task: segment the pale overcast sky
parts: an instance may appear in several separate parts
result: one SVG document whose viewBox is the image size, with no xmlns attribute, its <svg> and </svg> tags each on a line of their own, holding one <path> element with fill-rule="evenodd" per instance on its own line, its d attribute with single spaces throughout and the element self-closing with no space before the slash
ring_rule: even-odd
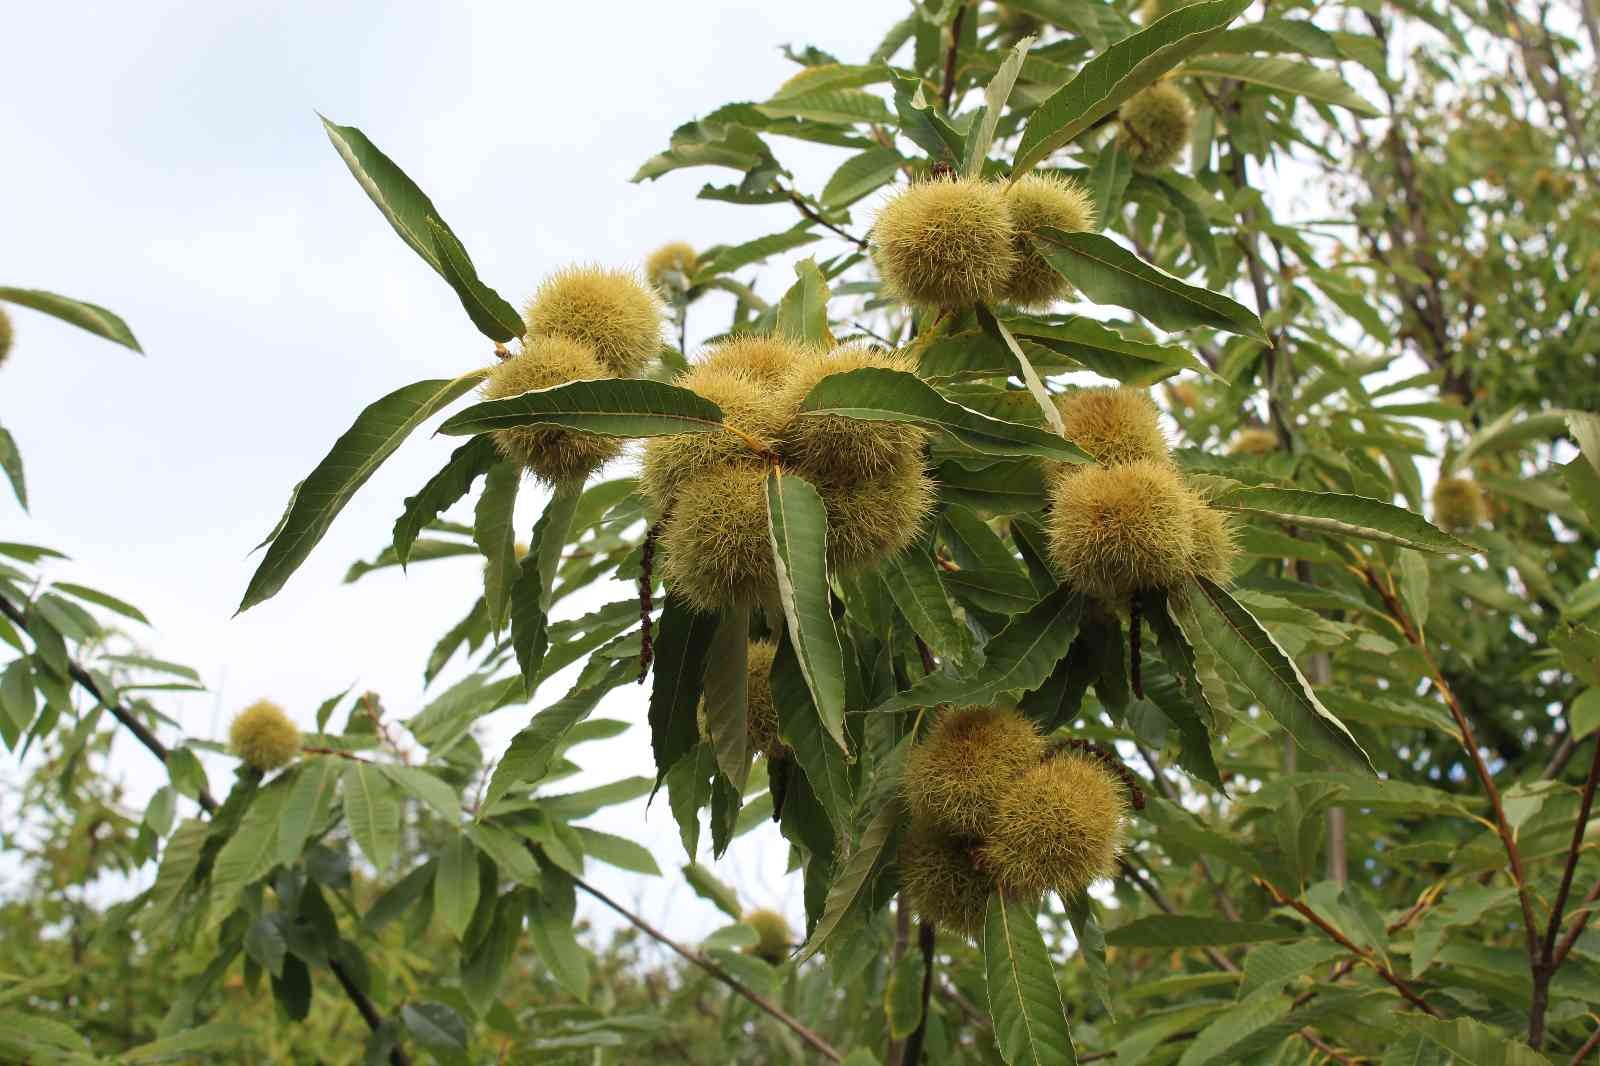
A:
<svg viewBox="0 0 1600 1066">
<path fill-rule="evenodd" d="M 368 402 L 412 380 L 453 376 L 488 361 L 490 346 L 469 324 L 450 289 L 393 234 L 328 143 L 314 112 L 362 129 L 422 186 L 470 250 L 485 280 L 518 305 L 545 273 L 576 259 L 630 265 L 664 241 L 737 242 L 792 225 L 794 212 L 694 200 L 703 181 L 728 181 L 732 171 L 691 170 L 638 186 L 627 180 L 680 123 L 730 100 L 764 100 L 794 69 L 778 48 L 808 42 L 860 61 L 906 7 L 895 0 L 819 0 L 804 4 L 695 0 L 685 3 L 225 3 L 166 2 L 33 5 L 7 18 L 0 109 L 0 284 L 44 288 L 107 305 L 128 319 L 148 354 L 145 359 L 27 310 L 14 309 L 18 343 L 0 378 L 0 420 L 17 438 L 27 465 L 32 515 L 0 502 L 0 538 L 52 545 L 73 557 L 52 576 L 92 583 L 141 605 L 155 625 L 149 649 L 199 668 L 212 694 L 172 705 L 190 735 L 220 737 L 232 712 L 260 696 L 279 700 L 307 728 L 318 701 L 352 683 L 381 691 L 395 716 L 408 717 L 425 700 L 420 673 L 429 648 L 476 594 L 477 563 L 451 560 L 340 584 L 346 565 L 384 545 L 400 505 L 460 442 L 417 436 L 370 481 L 281 594 L 239 618 L 231 618 L 255 561 L 246 554 L 278 518 L 287 495 Z M 665 886 L 601 876 L 676 931 L 703 932 L 720 922 L 675 876 L 684 856 L 664 800 L 641 827 L 642 804 L 588 823 L 646 840 L 669 875 Z M 799 879 L 782 877 L 786 851 L 773 833 L 743 838 L 718 868 L 756 904 L 779 904 L 799 919 Z M 596 712 L 638 723 L 618 739 L 577 750 L 587 785 L 650 770 L 644 689 L 627 688 Z M 844 155 L 777 140 L 778 153 L 813 191 Z M 131 744 L 116 761 L 141 797 L 164 778 Z M 527 719 L 524 708 L 495 716 L 492 734 L 504 738 Z M 788 272 L 768 268 L 762 290 L 781 293 Z M 518 526 L 529 527 L 538 510 L 526 492 Z M 539 693 L 541 707 L 565 691 L 561 677 Z M 213 786 L 226 786 L 227 764 L 214 763 Z"/>
</svg>

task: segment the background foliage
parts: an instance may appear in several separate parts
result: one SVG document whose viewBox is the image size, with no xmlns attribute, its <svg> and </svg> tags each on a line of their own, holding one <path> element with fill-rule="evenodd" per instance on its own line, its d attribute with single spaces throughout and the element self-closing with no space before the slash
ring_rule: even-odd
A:
<svg viewBox="0 0 1600 1066">
<path fill-rule="evenodd" d="M 482 553 L 483 595 L 443 633 L 425 672 L 467 671 L 423 708 L 386 708 L 378 694 L 341 693 L 321 708 L 294 767 L 215 782 L 160 709 L 162 694 L 200 684 L 193 671 L 141 655 L 138 608 L 50 576 L 49 548 L 0 543 L 0 636 L 14 652 L 0 679 L 0 736 L 30 773 L 8 808 L 7 850 L 33 875 L 3 905 L 0 1050 L 17 1061 L 644 1061 L 1051 1062 L 1579 1062 L 1595 1049 L 1600 869 L 1589 842 L 1600 723 L 1600 368 L 1592 323 L 1596 18 L 1585 3 L 1199 4 L 948 0 L 912 8 L 869 56 L 789 49 L 796 68 L 765 101 L 735 102 L 678 128 L 635 180 L 712 167 L 702 198 L 795 207 L 793 228 L 700 252 L 693 271 L 668 277 L 680 348 L 663 351 L 652 382 L 592 382 L 505 401 L 521 421 L 641 437 L 719 420 L 714 404 L 670 384 L 707 293 L 734 295 L 729 331 L 880 341 L 916 355 L 918 377 L 822 384 L 807 402 L 936 429 L 929 457 L 941 497 L 928 537 L 890 567 L 847 578 L 805 565 L 819 530 L 793 526 L 795 594 L 831 609 L 754 622 L 788 634 L 773 677 L 795 763 L 730 768 L 684 719 L 736 664 L 705 651 L 720 624 L 666 597 L 643 563 L 648 517 L 630 476 L 551 496 L 519 562 L 509 522 L 519 485 L 478 435 L 508 408 L 462 402 L 483 373 L 407 385 L 373 402 L 294 492 L 241 607 L 278 591 L 372 470 L 426 422 L 465 439 L 436 477 L 401 504 L 391 544 L 350 572 Z M 897 902 L 895 773 L 925 704 L 1011 700 L 1042 725 L 1116 747 L 1146 792 L 1116 880 L 1039 912 L 995 904 L 977 945 L 915 922 Z M 1044 395 L 1094 378 L 1154 388 L 1177 435 L 1179 463 L 1242 522 L 1234 584 L 1147 605 L 1143 687 L 1129 684 L 1124 624 L 1083 613 L 1042 550 L 1040 455 L 1060 455 Z M 879 190 L 943 167 L 1004 178 L 1034 167 L 1078 176 L 1094 195 L 1103 230 L 1048 240 L 1050 260 L 1085 296 L 1068 314 L 913 314 L 881 292 L 865 249 Z M 583 878 L 586 862 L 661 875 L 636 843 L 583 827 L 586 816 L 659 788 L 682 830 L 688 884 L 726 909 L 730 927 L 692 946 L 650 926 L 602 943 L 573 924 L 580 892 L 624 910 Z M 517 338 L 521 319 L 482 278 L 435 205 L 358 128 L 323 122 L 335 148 L 400 236 L 450 284 L 487 346 Z M 583 744 L 621 727 L 589 715 L 602 695 L 638 678 L 645 633 L 632 595 L 575 618 L 562 601 L 610 575 L 644 583 L 655 655 L 648 720 L 660 778 L 563 793 Z M 776 966 L 747 952 L 756 936 L 713 863 L 776 809 L 806 895 L 804 947 Z M 1198 114 L 1188 157 L 1171 170 L 1138 171 L 1116 138 L 1116 108 L 1162 76 L 1184 88 Z M 107 755 L 114 731 L 131 731 L 171 777 L 142 812 L 128 810 Z M 1490 522 L 1448 533 L 1422 520 L 1429 484 L 1468 474 L 1488 492 Z M 137 350 L 129 328 L 103 307 L 6 287 L 0 301 L 44 311 Z M 820 190 L 798 189 L 781 156 L 794 138 L 838 149 L 839 168 Z M 494 710 L 525 706 L 529 723 L 504 752 L 481 749 L 474 724 Z M 793 286 L 774 301 L 751 288 L 753 267 L 800 253 Z M 19 449 L 0 434 L 0 464 L 26 507 Z M 570 693 L 540 692 L 539 681 L 582 662 Z M 152 887 L 125 898 L 108 889 L 148 865 Z M 1265 453 L 1230 448 L 1252 427 L 1273 435 Z M 439 516 L 475 493 L 470 526 Z M 639 938 L 676 945 L 668 965 Z"/>
</svg>

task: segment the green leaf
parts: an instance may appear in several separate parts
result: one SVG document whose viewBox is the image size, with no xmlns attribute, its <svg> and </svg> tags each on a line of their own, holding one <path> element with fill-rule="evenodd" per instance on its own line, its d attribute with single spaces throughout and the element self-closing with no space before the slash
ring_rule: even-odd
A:
<svg viewBox="0 0 1600 1066">
<path fill-rule="evenodd" d="M 824 728 L 844 752 L 849 750 L 844 731 L 845 695 L 843 653 L 831 609 L 831 596 L 827 562 L 827 513 L 821 498 L 809 483 L 797 476 L 772 472 L 767 479 L 769 533 L 773 548 L 779 594 L 795 653 Z"/>
<path fill-rule="evenodd" d="M 56 591 L 61 592 L 80 600 L 103 607 L 145 625 L 150 625 L 148 618 L 136 607 L 116 597 L 89 587 L 73 583 L 57 582 L 51 587 Z"/>
<path fill-rule="evenodd" d="M 1567 427 L 1583 454 L 1598 475 L 1600 473 L 1600 415 L 1577 411 L 1569 411 L 1566 416 Z"/>
<path fill-rule="evenodd" d="M 587 1000 L 589 977 L 588 956 L 577 940 L 574 926 L 575 896 L 572 880 L 552 869 L 544 877 L 541 894 L 530 902 L 528 918 L 529 937 L 540 958 L 559 984 L 571 995 L 580 1001 Z"/>
<path fill-rule="evenodd" d="M 829 414 L 860 419 L 909 422 L 944 431 L 963 446 L 982 453 L 999 456 L 1037 456 L 1082 464 L 1089 459 L 1080 449 L 1058 436 L 1030 426 L 996 419 L 950 401 L 912 373 L 869 367 L 825 377 L 811 390 L 801 405 L 801 414 Z"/>
<path fill-rule="evenodd" d="M 1110 46 L 1083 66 L 1074 78 L 1039 105 L 1029 119 L 1017 149 L 1011 180 L 1016 180 L 1057 149 L 1069 143 L 1140 90 L 1202 48 L 1249 6 L 1250 0 L 1215 0 L 1187 5 Z"/>
<path fill-rule="evenodd" d="M 351 762 L 342 775 L 343 805 L 352 836 L 368 859 L 380 873 L 390 866 L 398 849 L 400 833 L 400 807 L 391 784 L 377 766 L 362 762 Z"/>
<path fill-rule="evenodd" d="M 576 825 L 575 830 L 582 842 L 584 854 L 589 857 L 627 871 L 658 877 L 661 872 L 651 852 L 631 839 Z"/>
<path fill-rule="evenodd" d="M 502 873 L 524 884 L 539 884 L 541 877 L 538 864 L 522 840 L 503 828 L 485 822 L 469 823 L 463 825 L 463 831 L 480 850 L 491 859 Z"/>
<path fill-rule="evenodd" d="M 1174 618 L 1193 647 L 1202 643 L 1232 670 L 1237 680 L 1307 753 L 1347 770 L 1374 772 L 1370 760 L 1340 720 L 1325 708 L 1293 661 L 1264 627 L 1223 589 L 1203 577 L 1181 593 L 1174 593 L 1169 599 Z"/>
<path fill-rule="evenodd" d="M 476 404 L 445 420 L 438 432 L 450 435 L 470 435 L 502 429 L 536 426 L 558 427 L 611 437 L 646 437 L 722 430 L 722 412 L 717 405 L 688 389 L 643 379 L 582 380 Z"/>
<path fill-rule="evenodd" d="M 992 146 L 1001 116 L 1028 53 L 1036 38 L 1032 36 L 1025 36 L 1013 45 L 985 90 L 985 104 L 968 145 L 968 154 L 964 171 L 967 177 L 981 177 L 984 163 Z"/>
<path fill-rule="evenodd" d="M 1475 549 L 1444 532 L 1412 512 L 1385 502 L 1355 495 L 1264 487 L 1245 487 L 1226 492 L 1213 501 L 1215 507 L 1244 514 L 1262 516 L 1297 527 L 1398 545 L 1402 547 L 1440 553 L 1472 553 Z"/>
<path fill-rule="evenodd" d="M 266 555 L 252 577 L 239 608 L 239 613 L 273 596 L 312 551 L 346 503 L 417 426 L 471 389 L 486 373 L 480 369 L 452 380 L 427 380 L 401 388 L 368 406 L 307 478 L 293 491 L 287 512 L 270 539 Z"/>
<path fill-rule="evenodd" d="M 519 464 L 502 461 L 490 468 L 475 511 L 473 531 L 474 542 L 485 559 L 483 578 L 486 609 L 492 630 L 496 635 L 506 622 L 510 604 L 511 587 L 518 574 L 513 523 L 516 498 L 523 471 Z"/>
<path fill-rule="evenodd" d="M 985 980 L 995 1039 L 1002 1058 L 1010 1066 L 1064 1066 L 1078 1062 L 1063 1001 L 1048 952 L 1031 906 L 1007 899 L 999 892 L 990 897 L 986 913 L 982 946 Z"/>
<path fill-rule="evenodd" d="M 1217 1012 L 1201 1030 L 1179 1060 L 1179 1066 L 1203 1066 L 1212 1062 L 1234 1063 L 1242 1061 L 1242 1056 L 1228 1054 L 1248 1038 L 1279 1021 L 1290 1009 L 1291 1001 L 1274 990 L 1266 990 Z M 1283 1038 L 1279 1037 L 1272 1042 L 1279 1043 Z"/>
<path fill-rule="evenodd" d="M 1279 58 L 1216 55 L 1192 60 L 1186 64 L 1183 73 L 1187 75 L 1227 78 L 1259 85 L 1270 89 L 1345 108 L 1360 116 L 1377 117 L 1382 112 L 1349 86 L 1336 71 L 1322 69 L 1305 62 Z"/>
<path fill-rule="evenodd" d="M 484 794 L 483 807 L 487 810 L 517 787 L 536 785 L 547 775 L 569 731 L 589 715 L 602 697 L 635 672 L 631 662 L 618 662 L 601 681 L 589 685 L 576 687 L 561 699 L 538 712 L 524 729 L 516 734 L 496 767 Z"/>
<path fill-rule="evenodd" d="M 798 118 L 827 123 L 849 125 L 860 123 L 893 124 L 894 118 L 881 98 L 860 89 L 820 89 L 793 95 L 787 95 L 757 106 L 756 110 L 768 118 Z"/>
<path fill-rule="evenodd" d="M 426 805 L 442 818 L 452 823 L 459 819 L 461 812 L 456 790 L 439 777 L 423 768 L 381 762 L 378 767 L 384 775 L 410 797 Z"/>
<path fill-rule="evenodd" d="M 896 826 L 903 814 L 897 801 L 889 800 L 878 807 L 850 855 L 836 871 L 827 892 L 822 914 L 795 960 L 799 963 L 812 956 L 826 944 L 849 915 L 853 913 L 872 881 L 892 857 Z"/>
<path fill-rule="evenodd" d="M 320 829 L 327 821 L 341 773 L 342 761 L 333 756 L 313 755 L 302 761 L 283 808 L 278 828 L 277 862 L 287 866 L 298 860 L 311 833 Z"/>
<path fill-rule="evenodd" d="M 221 1022 L 213 1022 L 131 1048 L 120 1055 L 118 1061 L 133 1066 L 140 1063 L 153 1063 L 234 1046 L 255 1036 L 251 1030 L 236 1024 Z M 211 1061 L 220 1061 L 213 1057 Z"/>
<path fill-rule="evenodd" d="M 430 216 L 426 222 L 442 267 L 441 272 L 446 281 L 454 288 L 466 312 L 476 328 L 487 337 L 501 343 L 525 335 L 526 326 L 518 312 L 496 292 L 481 281 L 464 246 L 450 229 L 436 218 Z"/>
<path fill-rule="evenodd" d="M 1244 960 L 1244 979 L 1239 988 L 1239 997 L 1243 999 L 1259 989 L 1270 988 L 1275 990 L 1309 972 L 1346 954 L 1346 950 L 1339 945 L 1322 940 L 1309 940 L 1285 944 L 1263 944 L 1251 950 Z"/>
<path fill-rule="evenodd" d="M 1522 1042 L 1471 1018 L 1439 1019 L 1407 1014 L 1404 1020 L 1420 1037 L 1450 1053 L 1461 1066 L 1551 1066 L 1550 1060 Z"/>
<path fill-rule="evenodd" d="M 807 345 L 823 348 L 831 347 L 833 338 L 829 330 L 828 313 L 829 290 L 824 276 L 812 257 L 798 262 L 793 266 L 798 280 L 785 295 L 777 308 L 776 333 Z"/>
<path fill-rule="evenodd" d="M 1581 456 L 1563 465 L 1562 469 L 1565 482 L 1570 496 L 1586 517 L 1592 530 L 1600 533 L 1600 476 L 1593 466 Z"/>
<path fill-rule="evenodd" d="M 474 438 L 453 451 L 445 466 L 428 480 L 416 495 L 405 498 L 403 514 L 396 520 L 393 531 L 393 549 L 396 558 L 403 568 L 409 559 L 412 546 L 420 532 L 440 514 L 466 495 L 475 479 L 487 473 L 499 458 L 492 437 L 482 436 Z"/>
<path fill-rule="evenodd" d="M 212 902 L 211 917 L 215 922 L 226 918 L 238 902 L 238 895 L 244 888 L 267 874 L 276 861 L 276 840 L 279 818 L 290 790 L 286 782 L 275 782 L 273 786 L 256 793 L 232 834 L 217 854 L 212 870 L 211 896 Z"/>
<path fill-rule="evenodd" d="M 735 790 L 742 794 L 747 783 L 752 753 L 749 749 L 747 718 L 749 606 L 734 606 L 723 610 L 709 646 L 703 680 L 703 701 L 707 729 L 719 769 Z"/>
<path fill-rule="evenodd" d="M 1547 638 L 1550 644 L 1559 651 L 1567 667 L 1588 685 L 1600 687 L 1600 632 L 1582 624 L 1567 622 L 1551 628 Z"/>
<path fill-rule="evenodd" d="M 131 349 L 142 354 L 142 349 L 124 320 L 104 307 L 41 290 L 6 287 L 0 286 L 0 300 L 37 310 Z"/>
<path fill-rule="evenodd" d="M 1010 623 L 987 644 L 984 664 L 971 675 L 962 679 L 943 672 L 928 675 L 906 690 L 871 708 L 872 712 L 891 712 L 942 704 L 988 704 L 1004 692 L 1030 692 L 1043 684 L 1067 651 L 1077 633 L 1084 600 L 1064 585 L 1049 594 L 1027 611 L 1013 617 Z"/>
<path fill-rule="evenodd" d="M 961 134 L 952 127 L 946 116 L 942 115 L 927 98 L 922 78 L 893 73 L 895 108 L 902 133 L 926 152 L 932 160 L 954 163 L 964 150 L 964 140 Z"/>
<path fill-rule="evenodd" d="M 1216 376 L 1204 362 L 1183 346 L 1154 344 L 1132 339 L 1089 318 L 1068 315 L 1046 321 L 1025 317 L 1008 318 L 1007 324 L 1015 335 L 1093 370 L 1100 375 L 1135 384 L 1149 384 L 1171 375 L 1173 369 L 1186 369 L 1211 376 Z"/>
<path fill-rule="evenodd" d="M 1132 158 L 1120 139 L 1114 139 L 1100 151 L 1084 183 L 1094 202 L 1095 232 L 1102 232 L 1120 212 L 1129 183 L 1133 176 Z"/>
<path fill-rule="evenodd" d="M 753 263 L 762 261 L 770 257 L 805 245 L 820 239 L 819 235 L 807 231 L 804 225 L 775 234 L 765 236 L 743 244 L 720 249 L 707 262 L 702 263 L 697 273 L 697 278 L 706 278 L 733 272 Z"/>
<path fill-rule="evenodd" d="M 25 476 L 20 452 L 13 437 L 9 431 L 0 426 L 0 469 L 3 469 L 18 501 L 26 512 L 28 506 Z"/>
<path fill-rule="evenodd" d="M 1105 935 L 1098 918 L 1094 901 L 1086 890 L 1063 900 L 1071 927 L 1079 945 L 1079 951 L 1092 987 L 1108 1018 L 1115 1019 L 1114 999 L 1107 967 Z"/>
<path fill-rule="evenodd" d="M 1117 305 L 1136 312 L 1164 330 L 1175 331 L 1196 327 L 1212 328 L 1268 343 L 1268 339 L 1260 319 L 1245 307 L 1226 296 L 1187 283 L 1150 264 L 1100 233 L 1068 232 L 1045 226 L 1038 231 L 1035 247 L 1053 268 L 1096 303 Z M 1199 6 L 1216 6 L 1233 0 L 1216 0 Z"/>
<path fill-rule="evenodd" d="M 464 1055 L 468 1047 L 469 1035 L 467 1024 L 455 1010 L 445 1004 L 436 1002 L 406 1003 L 401 1009 L 401 1018 L 408 1032 L 423 1046 L 433 1052 L 448 1055 Z"/>
<path fill-rule="evenodd" d="M 718 623 L 717 614 L 698 612 L 670 595 L 659 619 L 654 644 L 654 678 L 648 712 L 658 787 L 669 770 L 699 742 L 696 712 L 700 699 L 709 645 Z"/>
<path fill-rule="evenodd" d="M 690 888 L 700 897 L 710 902 L 737 922 L 743 913 L 736 891 L 716 877 L 710 870 L 698 863 L 690 862 L 682 868 L 683 875 Z"/>
<path fill-rule="evenodd" d="M 927 968 L 922 953 L 914 948 L 906 951 L 891 969 L 884 995 L 884 1005 L 889 1032 L 892 1039 L 901 1040 L 909 1036 L 921 1023 L 923 1015 L 922 988 Z"/>
<path fill-rule="evenodd" d="M 984 330 L 998 336 L 1015 361 L 1019 375 L 1043 414 L 1046 425 L 1058 436 L 1065 434 L 1061 416 L 1034 367 L 1007 326 L 997 318 L 986 306 L 979 304 L 975 309 L 977 317 Z"/>
<path fill-rule="evenodd" d="M 454 835 L 440 852 L 434 879 L 434 910 L 458 939 L 466 932 L 477 906 L 480 893 L 478 850 L 464 834 Z"/>
<path fill-rule="evenodd" d="M 833 827 L 841 831 L 850 824 L 853 789 L 844 754 L 828 734 L 816 709 L 794 651 L 792 640 L 787 632 L 781 638 L 771 669 L 770 683 L 773 700 L 778 712 L 780 736 L 791 750 L 813 794 Z"/>
<path fill-rule="evenodd" d="M 889 147 L 874 147 L 848 159 L 834 173 L 825 185 L 820 196 L 821 203 L 832 210 L 845 208 L 893 179 L 906 161 L 898 151 Z"/>
<path fill-rule="evenodd" d="M 962 619 L 958 617 L 928 551 L 914 548 L 887 558 L 879 567 L 881 576 L 892 600 L 914 632 L 924 640 L 935 655 L 962 668 L 979 663 L 982 655 L 972 632 Z"/>
<path fill-rule="evenodd" d="M 1294 940 L 1303 934 L 1291 927 L 1268 922 L 1232 922 L 1200 915 L 1157 914 L 1136 919 L 1107 933 L 1106 942 L 1109 947 L 1140 947 L 1147 948 L 1225 946 L 1266 941 Z"/>
<path fill-rule="evenodd" d="M 524 334 L 522 319 L 510 305 L 480 281 L 461 243 L 443 222 L 441 214 L 422 190 L 357 128 L 338 125 L 319 115 L 328 137 L 360 185 L 402 239 L 454 289 L 477 328 L 496 342 L 506 342 Z"/>
<path fill-rule="evenodd" d="M 1580 740 L 1600 729 L 1600 688 L 1589 688 L 1577 696 L 1569 706 L 1568 713 L 1571 735 L 1574 740 Z"/>
<path fill-rule="evenodd" d="M 544 659 L 549 646 L 548 612 L 551 602 L 552 583 L 559 565 L 559 555 L 572 529 L 581 496 L 574 487 L 558 485 L 533 528 L 528 551 L 521 560 L 511 591 L 511 625 L 512 643 L 523 681 L 525 694 L 531 698 L 544 674 Z"/>
</svg>

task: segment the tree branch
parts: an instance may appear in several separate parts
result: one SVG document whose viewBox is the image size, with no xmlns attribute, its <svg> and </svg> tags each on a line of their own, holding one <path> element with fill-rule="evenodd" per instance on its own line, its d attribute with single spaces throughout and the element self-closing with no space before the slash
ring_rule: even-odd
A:
<svg viewBox="0 0 1600 1066">
<path fill-rule="evenodd" d="M 952 103 L 956 80 L 957 65 L 961 32 L 969 4 L 962 4 L 958 9 L 950 26 L 951 38 L 945 60 L 944 73 L 941 96 L 943 110 L 948 114 Z"/>
<path fill-rule="evenodd" d="M 1347 936 L 1325 920 L 1310 907 L 1298 899 L 1288 897 L 1270 882 L 1262 878 L 1256 878 L 1256 882 L 1272 896 L 1277 903 L 1291 908 L 1346 950 L 1357 956 L 1375 970 L 1382 979 L 1396 989 L 1407 1001 L 1434 1018 L 1443 1018 L 1438 1010 L 1424 1000 L 1405 980 L 1401 978 L 1371 951 L 1354 943 Z"/>
<path fill-rule="evenodd" d="M 919 1066 L 922 1059 L 934 980 L 936 937 L 935 923 L 923 919 L 919 924 L 919 944 L 924 964 L 924 971 L 921 995 L 921 1010 L 918 1025 L 904 1045 L 900 1062 L 902 1066 Z"/>
<path fill-rule="evenodd" d="M 677 942 L 580 877 L 572 876 L 575 885 L 617 913 L 642 932 L 670 949 L 686 961 L 699 968 L 787 1027 L 815 1051 L 831 1062 L 841 1062 L 843 1056 L 820 1036 L 793 1017 L 771 1000 L 745 986 L 716 963 L 699 952 Z"/>
<path fill-rule="evenodd" d="M 140 742 L 159 762 L 167 763 L 171 752 L 137 717 L 134 713 L 119 702 L 109 699 L 89 672 L 75 660 L 69 660 L 69 673 L 73 681 L 85 690 Z M 338 983 L 371 1030 L 378 1031 L 383 1019 L 371 1000 L 355 983 L 338 960 L 329 958 L 328 965 Z M 6 597 L 0 596 L 0 612 L 22 631 L 32 636 L 24 613 Z M 217 802 L 203 786 L 196 797 L 197 804 L 209 815 L 215 814 L 218 808 Z M 392 1066 L 411 1066 L 412 1059 L 403 1048 L 397 1046 L 391 1050 L 389 1058 Z"/>
</svg>

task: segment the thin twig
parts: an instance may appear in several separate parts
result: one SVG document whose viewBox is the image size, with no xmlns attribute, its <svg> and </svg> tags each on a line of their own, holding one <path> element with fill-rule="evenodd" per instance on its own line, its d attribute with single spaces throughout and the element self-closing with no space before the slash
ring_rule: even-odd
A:
<svg viewBox="0 0 1600 1066">
<path fill-rule="evenodd" d="M 1434 1018 L 1443 1017 L 1438 1010 L 1424 1000 L 1405 980 L 1401 978 L 1369 949 L 1359 946 L 1318 914 L 1310 906 L 1295 898 L 1288 897 L 1269 881 L 1256 877 L 1256 883 L 1269 893 L 1278 904 L 1290 907 L 1342 947 L 1357 956 L 1375 970 L 1381 978 L 1397 990 L 1407 1001 Z"/>
<path fill-rule="evenodd" d="M 131 711 L 119 702 L 107 698 L 91 674 L 75 660 L 69 660 L 68 669 L 70 677 L 102 706 L 163 764 L 168 762 L 171 752 Z M 328 966 L 343 990 L 371 1030 L 377 1031 L 382 1023 L 382 1017 L 370 999 L 356 984 L 338 960 L 329 958 Z M 5 597 L 0 596 L 0 611 L 20 629 L 32 637 L 25 614 Z M 220 805 L 203 785 L 195 797 L 198 804 L 209 815 L 214 815 Z M 391 1048 L 389 1059 L 392 1066 L 411 1066 L 412 1059 L 402 1047 Z"/>
<path fill-rule="evenodd" d="M 791 1030 L 804 1042 L 829 1061 L 840 1062 L 843 1056 L 820 1036 L 793 1017 L 768 998 L 748 988 L 713 961 L 695 950 L 677 942 L 597 888 L 575 875 L 572 879 L 576 886 L 613 910 L 642 932 L 665 946 L 685 960 L 719 981 Z"/>
<path fill-rule="evenodd" d="M 1600 880 L 1597 880 L 1581 902 L 1579 910 L 1565 935 L 1557 946 L 1553 956 L 1553 964 L 1558 967 L 1563 963 L 1579 938 L 1585 930 L 1593 912 L 1592 905 L 1600 901 Z"/>
<path fill-rule="evenodd" d="M 918 1024 L 904 1045 L 900 1060 L 901 1066 L 919 1066 L 922 1059 L 930 1008 L 931 995 L 934 984 L 936 929 L 933 922 L 924 920 L 919 923 L 919 944 L 923 959 L 924 967 L 920 1004 L 920 1014 Z"/>
<path fill-rule="evenodd" d="M 1569 1062 L 1569 1066 L 1578 1066 L 1585 1061 L 1588 1057 L 1600 1044 L 1600 1027 L 1597 1027 L 1584 1044 L 1578 1050 Z"/>
<path fill-rule="evenodd" d="M 855 244 L 864 251 L 870 248 L 869 242 L 865 239 L 857 236 L 830 222 L 811 208 L 798 193 L 779 184 L 778 187 L 805 218 L 833 232 L 837 235 Z"/>
<path fill-rule="evenodd" d="M 1584 843 L 1585 835 L 1600 778 L 1600 740 L 1596 741 L 1594 756 L 1584 788 L 1566 864 L 1557 894 L 1553 903 L 1544 939 L 1544 958 L 1546 966 L 1553 967 L 1555 946 L 1575 872 Z"/>
<path fill-rule="evenodd" d="M 962 27 L 967 13 L 968 4 L 962 4 L 956 13 L 950 27 L 951 37 L 945 60 L 944 73 L 941 96 L 943 110 L 948 114 L 952 103 L 956 80 L 957 64 Z"/>
</svg>

